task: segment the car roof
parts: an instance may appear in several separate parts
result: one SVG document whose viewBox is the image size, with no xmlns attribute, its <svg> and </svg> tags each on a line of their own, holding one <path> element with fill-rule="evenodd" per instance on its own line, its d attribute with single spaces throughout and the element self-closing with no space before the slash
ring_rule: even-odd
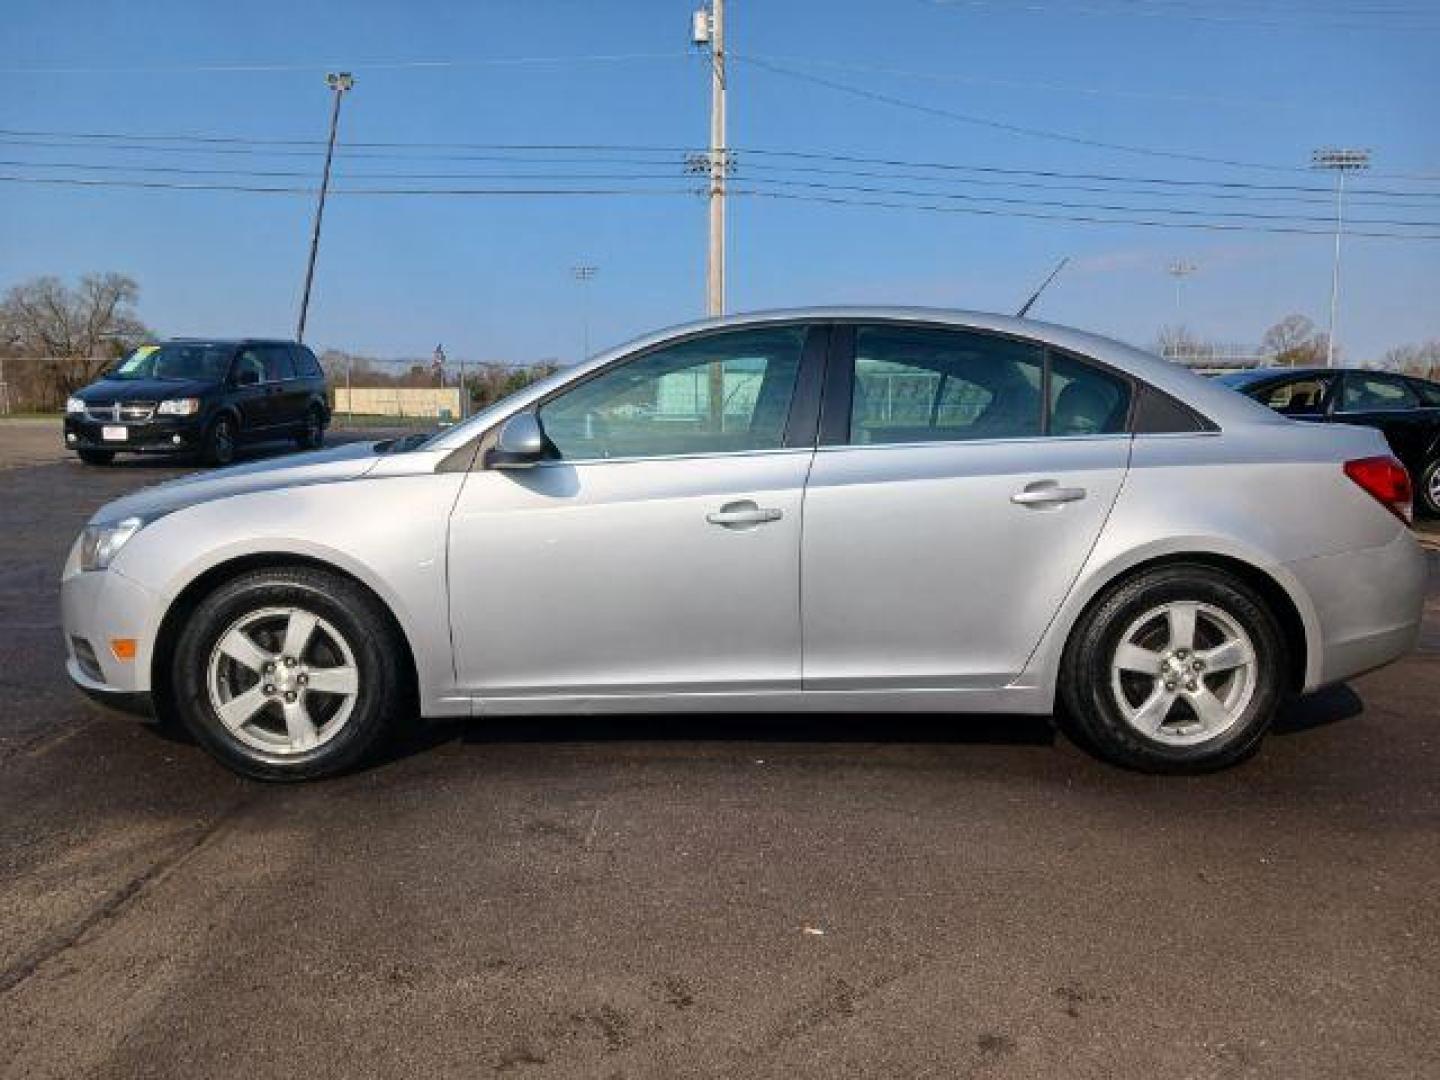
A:
<svg viewBox="0 0 1440 1080">
<path fill-rule="evenodd" d="M 182 337 L 165 338 L 160 344 L 180 344 L 203 345 L 225 347 L 234 347 L 248 345 L 293 345 L 302 344 L 291 339 L 252 337 L 230 338 Z"/>
<path fill-rule="evenodd" d="M 1089 357 L 1151 385 L 1184 402 L 1221 427 L 1240 424 L 1259 425 L 1289 424 L 1289 420 L 1234 390 L 1139 348 L 1093 333 L 1056 324 L 987 312 L 908 306 L 842 306 L 832 305 L 755 311 L 695 321 L 667 327 L 602 352 L 587 361 L 562 370 L 503 401 L 503 412 L 509 414 L 580 376 L 634 352 L 704 331 L 794 322 L 890 322 L 947 327 L 1016 336 Z M 471 423 L 454 426 L 434 443 L 437 448 L 453 449 L 474 435 L 476 426 L 486 426 L 495 413 L 490 408 L 476 415 Z"/>
</svg>

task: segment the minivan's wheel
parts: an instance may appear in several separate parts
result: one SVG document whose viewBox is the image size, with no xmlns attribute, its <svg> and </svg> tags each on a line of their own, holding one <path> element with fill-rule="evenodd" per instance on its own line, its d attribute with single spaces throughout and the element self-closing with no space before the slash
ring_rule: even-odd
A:
<svg viewBox="0 0 1440 1080">
<path fill-rule="evenodd" d="M 1440 457 L 1431 462 L 1422 470 L 1416 493 L 1417 510 L 1429 517 L 1440 517 Z"/>
<path fill-rule="evenodd" d="M 1121 583 L 1094 605 L 1074 631 L 1061 670 L 1065 713 L 1062 719 L 1083 746 L 1119 764 L 1156 772 L 1209 771 L 1242 761 L 1258 747 L 1285 692 L 1288 661 L 1284 639 L 1274 615 L 1253 589 L 1230 575 L 1202 565 L 1172 565 L 1151 570 Z"/>
<path fill-rule="evenodd" d="M 180 636 L 171 675 L 177 713 L 198 741 L 234 771 L 262 780 L 298 780 L 333 774 L 356 765 L 379 745 L 408 700 L 405 677 L 389 614 L 370 593 L 345 577 L 310 568 L 262 569 L 237 575 L 199 603 Z"/>
<path fill-rule="evenodd" d="M 307 412 L 304 426 L 296 439 L 297 445 L 302 449 L 317 449 L 323 446 L 325 431 L 324 415 L 318 407 L 311 407 Z"/>
<path fill-rule="evenodd" d="M 236 447 L 236 431 L 233 419 L 223 414 L 214 420 L 206 431 L 202 445 L 202 455 L 206 463 L 213 465 L 227 465 L 233 461 Z"/>
<path fill-rule="evenodd" d="M 78 455 L 82 462 L 90 465 L 103 466 L 111 464 L 116 456 L 113 451 L 86 448 L 77 451 Z"/>
</svg>

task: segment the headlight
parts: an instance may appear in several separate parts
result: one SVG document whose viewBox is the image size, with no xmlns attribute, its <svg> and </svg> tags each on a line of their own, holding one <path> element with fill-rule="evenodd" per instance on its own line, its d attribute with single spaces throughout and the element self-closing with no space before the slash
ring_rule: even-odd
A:
<svg viewBox="0 0 1440 1080">
<path fill-rule="evenodd" d="M 85 402 L 76 397 L 68 397 L 66 403 L 65 408 L 66 414 L 78 414 L 86 412 Z"/>
<path fill-rule="evenodd" d="M 199 412 L 201 404 L 200 399 L 196 398 L 167 399 L 159 403 L 157 413 L 161 415 L 190 416 Z"/>
<path fill-rule="evenodd" d="M 81 541 L 80 562 L 82 571 L 105 570 L 121 549 L 146 523 L 140 517 L 131 517 L 109 525 L 90 525 L 83 530 Z"/>
</svg>

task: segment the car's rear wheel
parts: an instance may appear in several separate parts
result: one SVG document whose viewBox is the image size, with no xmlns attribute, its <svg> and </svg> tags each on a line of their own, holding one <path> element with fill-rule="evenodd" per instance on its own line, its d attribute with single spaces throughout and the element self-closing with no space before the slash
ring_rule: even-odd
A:
<svg viewBox="0 0 1440 1080">
<path fill-rule="evenodd" d="M 323 446 L 325 433 L 325 421 L 324 416 L 320 409 L 312 406 L 307 412 L 303 427 L 296 439 L 298 447 L 303 450 L 318 449 Z"/>
<path fill-rule="evenodd" d="M 106 466 L 113 462 L 115 455 L 113 451 L 87 448 L 78 450 L 77 453 L 81 461 L 89 465 Z"/>
<path fill-rule="evenodd" d="M 1262 598 L 1238 578 L 1204 565 L 1172 565 L 1145 572 L 1114 587 L 1084 616 L 1073 635 L 1062 667 L 1063 721 L 1085 747 L 1118 764 L 1155 772 L 1209 771 L 1236 763 L 1255 752 L 1286 692 L 1287 652 L 1280 626 Z"/>
<path fill-rule="evenodd" d="M 1417 510 L 1429 517 L 1440 517 L 1440 457 L 1431 462 L 1422 470 L 1416 493 Z"/>
<path fill-rule="evenodd" d="M 207 464 L 221 466 L 229 464 L 234 460 L 236 445 L 236 430 L 234 421 L 229 415 L 221 415 L 211 422 L 205 433 L 202 444 L 202 456 Z"/>
<path fill-rule="evenodd" d="M 332 774 L 353 767 L 377 748 L 408 701 L 399 645 L 388 613 L 363 587 L 344 577 L 314 568 L 261 569 L 236 576 L 199 603 L 180 637 L 171 672 L 177 713 L 197 740 L 231 769 L 264 780 L 301 780 Z"/>
</svg>

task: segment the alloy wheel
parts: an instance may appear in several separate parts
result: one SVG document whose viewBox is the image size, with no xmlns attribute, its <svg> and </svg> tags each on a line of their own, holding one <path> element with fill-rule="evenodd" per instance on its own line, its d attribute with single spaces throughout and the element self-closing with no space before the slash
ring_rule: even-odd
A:
<svg viewBox="0 0 1440 1080">
<path fill-rule="evenodd" d="M 300 607 L 268 607 L 248 613 L 231 624 L 215 643 L 207 667 L 207 684 L 211 707 L 230 734 L 249 747 L 269 754 L 287 757 L 307 753 L 329 742 L 344 728 L 354 709 L 361 684 L 352 648 L 335 626 L 315 613 Z"/>
<path fill-rule="evenodd" d="M 1145 737 L 1170 746 L 1186 746 L 1209 740 L 1229 730 L 1241 719 L 1255 694 L 1259 662 L 1251 637 L 1231 615 L 1213 605 L 1190 601 L 1175 601 L 1156 606 L 1132 622 L 1121 636 L 1111 661 L 1111 690 L 1126 722 Z"/>
</svg>

